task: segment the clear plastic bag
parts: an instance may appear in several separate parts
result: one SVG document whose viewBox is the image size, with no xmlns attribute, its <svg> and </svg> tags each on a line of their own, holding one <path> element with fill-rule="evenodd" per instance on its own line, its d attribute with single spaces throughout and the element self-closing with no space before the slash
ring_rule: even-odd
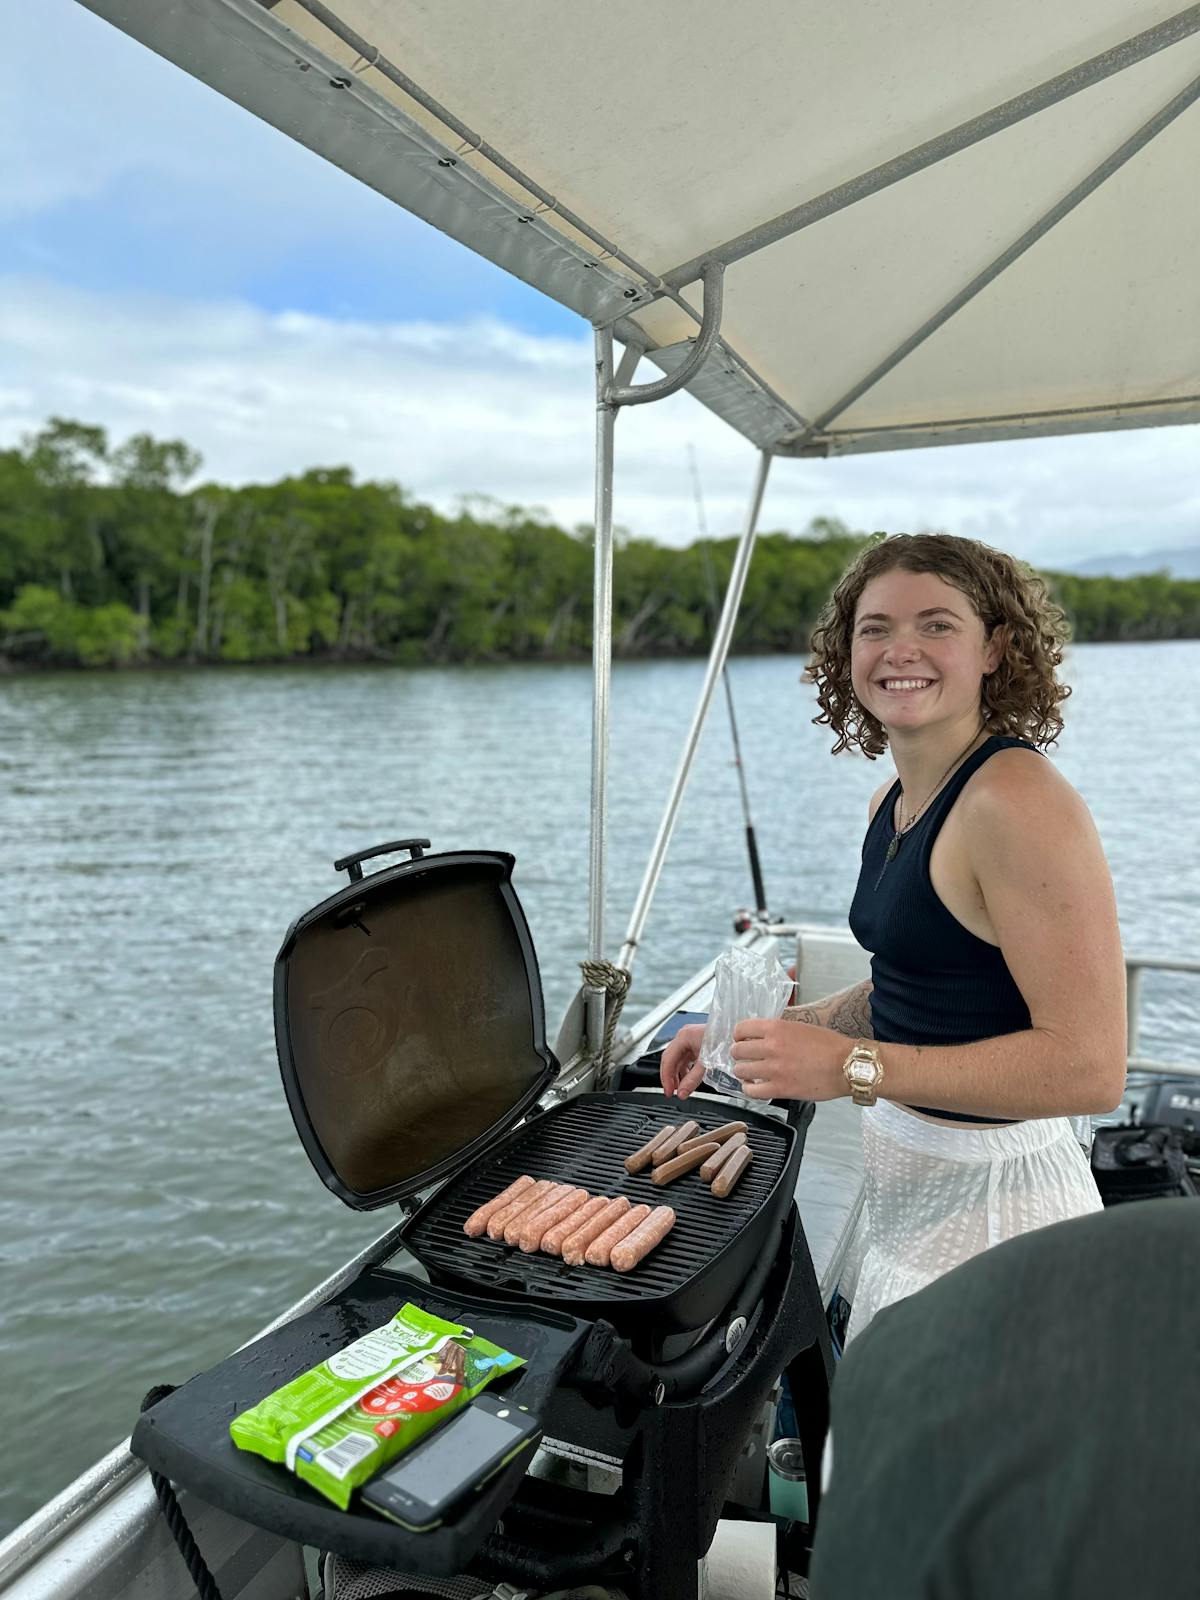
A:
<svg viewBox="0 0 1200 1600">
<path fill-rule="evenodd" d="M 734 1074 L 731 1054 L 734 1029 L 739 1022 L 749 1018 L 775 1019 L 779 1016 L 791 995 L 792 981 L 774 954 L 736 948 L 723 953 L 716 961 L 714 996 L 700 1051 L 705 1085 L 726 1095 L 745 1100 L 741 1084 Z"/>
</svg>

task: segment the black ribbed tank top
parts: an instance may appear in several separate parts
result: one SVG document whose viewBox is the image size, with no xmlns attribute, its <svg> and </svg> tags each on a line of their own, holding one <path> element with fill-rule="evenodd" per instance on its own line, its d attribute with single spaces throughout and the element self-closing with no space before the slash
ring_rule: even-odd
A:
<svg viewBox="0 0 1200 1600">
<path fill-rule="evenodd" d="M 1036 749 L 1028 741 L 993 735 L 966 759 L 901 841 L 897 854 L 884 871 L 887 848 L 896 834 L 892 819 L 900 787 L 898 778 L 875 813 L 865 836 L 860 874 L 848 921 L 860 946 L 870 953 L 873 988 L 870 1002 L 874 1040 L 924 1046 L 954 1046 L 1031 1028 L 1030 1013 L 999 948 L 976 936 L 954 917 L 932 889 L 929 867 L 932 850 L 941 827 L 968 779 L 997 751 L 1010 748 Z M 987 1118 L 916 1105 L 911 1109 L 955 1121 L 992 1124 L 1014 1119 Z"/>
</svg>

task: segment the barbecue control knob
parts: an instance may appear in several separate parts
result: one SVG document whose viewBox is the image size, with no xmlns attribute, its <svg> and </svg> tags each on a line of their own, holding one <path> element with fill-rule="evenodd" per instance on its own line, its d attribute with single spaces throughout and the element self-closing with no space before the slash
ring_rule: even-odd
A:
<svg viewBox="0 0 1200 1600">
<path fill-rule="evenodd" d="M 744 1317 L 737 1317 L 730 1324 L 727 1330 L 725 1339 L 727 1353 L 732 1354 L 740 1343 L 746 1331 L 748 1320 Z"/>
</svg>

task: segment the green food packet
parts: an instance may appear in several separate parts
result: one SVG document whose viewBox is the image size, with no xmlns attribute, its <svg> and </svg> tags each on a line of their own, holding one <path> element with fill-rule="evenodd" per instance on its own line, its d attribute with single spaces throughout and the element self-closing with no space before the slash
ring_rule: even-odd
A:
<svg viewBox="0 0 1200 1600">
<path fill-rule="evenodd" d="M 234 1445 L 282 1463 L 344 1510 L 352 1491 L 464 1406 L 498 1374 L 519 1369 L 524 1361 L 459 1326 L 408 1303 L 394 1318 L 278 1390 L 233 1420 L 230 1430 Z"/>
</svg>

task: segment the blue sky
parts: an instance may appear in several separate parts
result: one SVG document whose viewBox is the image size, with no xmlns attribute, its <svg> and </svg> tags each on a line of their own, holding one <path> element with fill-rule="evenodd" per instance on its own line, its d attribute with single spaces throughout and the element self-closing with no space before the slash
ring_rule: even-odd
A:
<svg viewBox="0 0 1200 1600">
<path fill-rule="evenodd" d="M 6 87 L 0 102 L 0 447 L 14 443 L 54 413 L 104 425 L 116 441 L 137 430 L 186 439 L 203 452 L 206 475 L 235 483 L 345 461 L 363 475 L 398 479 L 417 495 L 449 508 L 465 493 L 544 508 L 566 525 L 591 519 L 591 333 L 579 319 L 413 218 L 68 0 L 0 0 L 6 43 Z M 838 516 L 857 528 L 909 531 L 933 526 L 982 538 L 1032 560 L 1064 563 L 1103 553 L 1179 547 L 1200 539 L 1200 446 L 1195 428 L 899 453 L 832 462 L 778 463 L 764 505 L 764 526 L 802 529 L 814 515 Z M 687 451 L 697 450 L 710 528 L 730 532 L 740 523 L 756 463 L 751 449 L 686 395 L 634 412 L 618 431 L 617 519 L 640 535 L 682 544 L 697 532 Z"/>
<path fill-rule="evenodd" d="M 341 319 L 460 318 L 466 306 L 475 315 L 495 316 L 527 332 L 575 335 L 580 319 L 424 224 L 152 53 L 71 0 L 2 0 L 10 81 L 0 113 L 7 178 L 0 182 L 0 271 L 52 273 L 58 283 L 101 294 L 142 290 L 208 297 L 238 296 L 267 311 L 301 310 Z"/>
</svg>

